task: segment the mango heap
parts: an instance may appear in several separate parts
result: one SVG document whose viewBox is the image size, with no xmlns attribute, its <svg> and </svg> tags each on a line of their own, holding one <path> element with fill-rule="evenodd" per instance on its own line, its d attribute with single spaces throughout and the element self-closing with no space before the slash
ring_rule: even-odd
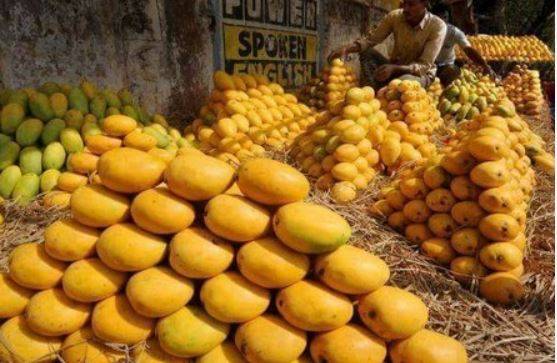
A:
<svg viewBox="0 0 557 363">
<path fill-rule="evenodd" d="M 137 104 L 128 90 L 123 89 L 117 93 L 109 89 L 99 90 L 94 84 L 83 80 L 79 86 L 47 82 L 37 89 L 3 90 L 0 95 L 1 110 L 0 115 L 0 196 L 4 198 L 13 198 L 25 203 L 31 200 L 40 192 L 47 192 L 55 188 L 57 183 L 61 190 L 69 191 L 77 186 L 87 182 L 87 174 L 91 173 L 97 157 L 110 145 L 119 146 L 123 141 L 113 137 L 118 135 L 103 135 L 103 125 L 105 118 L 118 116 L 128 121 L 123 122 L 137 124 L 142 128 L 142 134 L 151 135 L 148 139 L 156 141 L 156 146 L 174 150 L 185 143 L 177 130 L 168 128 L 166 120 L 160 115 L 151 116 Z"/>
<path fill-rule="evenodd" d="M 451 83 L 443 92 L 439 101 L 438 108 L 442 116 L 446 119 L 454 119 L 458 122 L 464 120 L 470 120 L 479 114 L 495 104 L 502 98 L 504 93 L 502 88 L 496 86 L 494 82 L 486 75 L 479 77 L 468 69 L 463 68 L 460 77 Z"/>
<path fill-rule="evenodd" d="M 539 72 L 536 70 L 531 70 L 524 66 L 516 66 L 503 80 L 503 87 L 510 100 L 514 103 L 517 111 L 522 114 L 530 116 L 540 116 L 543 102 L 543 97 Z"/>
<path fill-rule="evenodd" d="M 474 49 L 478 50 L 485 60 L 504 61 L 531 62 L 538 62 L 542 61 L 553 62 L 553 55 L 548 46 L 534 35 L 520 36 L 490 35 L 467 36 Z M 466 57 L 461 50 L 457 47 L 457 59 L 465 59 Z"/>
<path fill-rule="evenodd" d="M 351 88 L 357 86 L 357 79 L 351 67 L 339 59 L 334 59 L 331 64 L 331 67 L 324 67 L 319 76 L 313 79 L 299 91 L 298 96 L 301 101 L 317 110 L 327 109 L 330 111 L 338 110 L 338 104 L 343 102 L 346 92 Z"/>
<path fill-rule="evenodd" d="M 416 362 L 426 353 L 431 362 L 467 362 L 465 348 L 454 339 L 423 328 L 428 320 L 428 309 L 420 298 L 402 289 L 385 285 L 391 273 L 384 261 L 366 251 L 345 244 L 352 233 L 350 227 L 341 216 L 324 207 L 303 201 L 309 191 L 309 182 L 301 173 L 289 166 L 273 160 L 256 158 L 243 163 L 237 173 L 228 163 L 186 147 L 168 164 L 144 151 L 124 147 L 109 150 L 98 159 L 98 174 L 102 183 L 82 186 L 71 197 L 71 218 L 55 222 L 45 230 L 45 243 L 26 243 L 14 248 L 9 259 L 9 273 L 0 275 L 0 318 L 7 319 L 0 327 L 0 360 L 9 362 L 54 361 L 56 352 L 67 362 L 107 362 L 123 358 L 125 353 L 114 350 L 103 342 L 133 345 L 146 341 L 148 346 L 132 350 L 136 362 L 185 362 L 195 357 L 197 362 L 320 362 L 383 362 L 387 354 L 387 341 L 394 343 L 389 353 L 393 362 Z M 362 323 L 352 321 L 354 310 L 353 301 L 358 301 L 357 311 Z M 310 278 L 310 270 L 315 272 L 315 279 Z"/>
<path fill-rule="evenodd" d="M 222 160 L 228 161 L 235 165 L 248 158 L 259 157 L 265 155 L 265 149 L 282 149 L 293 142 L 297 136 L 316 121 L 311 111 L 306 105 L 299 103 L 295 96 L 284 92 L 283 88 L 278 83 L 270 83 L 265 76 L 237 75 L 229 75 L 222 71 L 218 71 L 213 75 L 215 87 L 210 98 L 210 103 L 202 108 L 197 119 L 184 130 L 186 139 L 192 141 L 197 140 L 201 150 Z"/>
<path fill-rule="evenodd" d="M 482 114 L 469 121 L 463 121 L 459 126 L 459 130 L 449 142 L 441 154 L 412 169 L 404 170 L 391 185 L 381 191 L 381 198 L 369 208 L 374 215 L 386 217 L 389 225 L 402 233 L 424 253 L 440 264 L 449 265 L 455 279 L 464 283 L 470 282 L 474 278 L 480 278 L 480 292 L 488 301 L 504 304 L 513 302 L 523 296 L 523 287 L 520 278 L 524 271 L 522 262 L 526 241 L 525 230 L 528 205 L 535 182 L 535 175 L 526 152 L 525 144 L 532 133 L 525 122 L 517 116 L 505 117 Z"/>
<path fill-rule="evenodd" d="M 435 107 L 437 107 L 438 103 L 443 91 L 443 87 L 440 81 L 440 79 L 436 77 L 433 83 L 428 87 L 427 92 L 430 97 L 432 100 Z"/>
</svg>

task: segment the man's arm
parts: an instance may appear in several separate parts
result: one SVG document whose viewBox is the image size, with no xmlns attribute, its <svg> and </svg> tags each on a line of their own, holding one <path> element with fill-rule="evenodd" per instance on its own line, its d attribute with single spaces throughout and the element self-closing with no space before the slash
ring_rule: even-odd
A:
<svg viewBox="0 0 557 363">
<path fill-rule="evenodd" d="M 481 66 L 484 71 L 485 72 L 492 76 L 496 76 L 495 72 L 493 70 L 489 65 L 483 58 L 480 53 L 471 46 L 464 46 L 466 47 L 461 47 L 463 51 L 470 60 L 476 64 L 480 66 Z"/>
<path fill-rule="evenodd" d="M 394 14 L 391 12 L 384 17 L 376 28 L 372 30 L 364 37 L 357 40 L 351 44 L 342 47 L 334 51 L 329 55 L 328 60 L 330 63 L 334 58 L 338 58 L 344 55 L 353 53 L 360 52 L 381 42 L 387 38 L 392 31 L 393 25 Z"/>
</svg>

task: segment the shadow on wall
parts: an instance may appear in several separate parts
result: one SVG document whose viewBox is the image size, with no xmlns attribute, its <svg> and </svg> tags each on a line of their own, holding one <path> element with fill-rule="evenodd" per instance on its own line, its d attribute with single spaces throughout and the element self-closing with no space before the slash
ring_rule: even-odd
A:
<svg viewBox="0 0 557 363">
<path fill-rule="evenodd" d="M 0 83 L 2 87 L 36 87 L 47 81 L 75 83 L 84 77 L 99 85 L 118 89 L 127 86 L 139 98 L 147 111 L 165 113 L 174 125 L 179 126 L 192 119 L 208 94 L 213 67 L 212 58 L 212 34 L 209 1 L 119 0 L 74 0 L 70 1 L 48 0 L 0 0 Z"/>
</svg>

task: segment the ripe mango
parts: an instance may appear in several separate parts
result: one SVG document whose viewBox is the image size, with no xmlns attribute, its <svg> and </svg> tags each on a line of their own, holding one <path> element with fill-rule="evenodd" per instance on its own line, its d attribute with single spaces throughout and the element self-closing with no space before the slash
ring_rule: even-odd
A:
<svg viewBox="0 0 557 363">
<path fill-rule="evenodd" d="M 487 300 L 493 303 L 505 305 L 512 303 L 522 298 L 525 292 L 524 286 L 516 276 L 508 272 L 496 272 L 490 274 L 480 281 L 480 294 Z"/>
<path fill-rule="evenodd" d="M 246 362 L 244 358 L 240 352 L 232 342 L 225 341 L 207 353 L 203 355 L 196 358 L 197 363 L 244 363 Z"/>
<path fill-rule="evenodd" d="M 9 258 L 9 270 L 10 278 L 19 285 L 30 289 L 39 290 L 49 289 L 57 285 L 61 280 L 65 267 L 63 262 L 53 259 L 46 252 L 43 244 L 32 242 L 19 245 L 11 251 Z"/>
<path fill-rule="evenodd" d="M 423 254 L 429 257 L 439 264 L 443 265 L 447 265 L 457 256 L 451 245 L 449 241 L 445 238 L 431 238 L 424 241 L 420 244 L 420 249 Z"/>
<path fill-rule="evenodd" d="M 79 259 L 70 265 L 65 271 L 62 280 L 62 284 L 65 294 L 73 300 L 85 303 L 91 303 L 100 301 L 114 295 L 125 285 L 128 275 L 124 272 L 116 271 L 108 267 L 97 258 Z"/>
<path fill-rule="evenodd" d="M 482 219 L 479 224 L 479 229 L 484 236 L 493 241 L 500 241 L 500 242 L 513 240 L 520 232 L 520 226 L 514 217 L 505 214 L 499 213 L 495 213 L 487 216 Z"/>
<path fill-rule="evenodd" d="M 69 155 L 67 161 L 67 168 L 73 172 L 85 175 L 90 174 L 97 170 L 98 157 L 90 153 L 84 152 L 78 152 Z"/>
<path fill-rule="evenodd" d="M 49 256 L 62 261 L 75 261 L 89 257 L 95 254 L 95 245 L 100 234 L 98 230 L 81 224 L 72 219 L 63 219 L 55 222 L 46 228 L 44 234 L 45 244 L 45 249 Z"/>
<path fill-rule="evenodd" d="M 96 340 L 93 332 L 90 327 L 85 327 L 67 336 L 63 343 L 60 354 L 66 363 L 84 363 L 84 356 L 87 362 L 107 363 L 120 360 L 121 359 L 125 359 L 125 352 L 114 350 L 112 349 L 102 342 Z"/>
<path fill-rule="evenodd" d="M 125 221 L 128 217 L 129 213 L 130 202 L 126 196 L 112 191 L 100 185 L 87 185 L 78 189 L 72 194 L 71 201 L 71 209 L 73 218 L 77 221 L 88 226 L 95 227 L 107 227 L 119 222 Z"/>
<path fill-rule="evenodd" d="M 88 177 L 76 173 L 70 172 L 64 172 L 60 174 L 58 179 L 57 188 L 63 191 L 72 193 L 76 190 L 82 186 L 85 186 L 88 182 Z"/>
<path fill-rule="evenodd" d="M 458 341 L 448 336 L 425 329 L 423 329 L 410 337 L 400 341 L 395 342 L 390 351 L 390 358 L 393 363 L 425 361 L 432 363 L 441 363 L 445 362 L 464 363 L 468 362 L 468 357 L 465 347 Z"/>
<path fill-rule="evenodd" d="M 157 139 L 149 134 L 142 132 L 142 130 L 136 129 L 125 136 L 124 141 L 123 140 L 125 146 L 133 148 L 144 151 L 148 151 L 153 148 L 157 146 Z"/>
<path fill-rule="evenodd" d="M 86 145 L 90 152 L 96 155 L 101 155 L 109 151 L 120 147 L 123 141 L 119 138 L 111 137 L 100 134 L 95 134 L 93 135 L 88 135 L 85 139 Z"/>
<path fill-rule="evenodd" d="M 346 324 L 352 318 L 353 312 L 353 307 L 349 299 L 344 295 L 333 290 L 318 282 L 306 280 L 302 280 L 279 291 L 276 297 L 276 306 L 282 317 L 292 325 L 300 329 L 308 331 L 326 331 L 338 328 Z"/>
<path fill-rule="evenodd" d="M 17 103 L 9 103 L 3 107 L 0 116 L 0 126 L 2 132 L 6 134 L 13 134 L 17 129 L 22 122 L 25 116 L 25 109 L 21 104 Z"/>
<path fill-rule="evenodd" d="M 68 100 L 64 93 L 56 92 L 51 94 L 50 93 L 49 102 L 53 113 L 53 117 L 60 118 L 64 117 L 68 109 Z"/>
<path fill-rule="evenodd" d="M 132 118 L 127 116 L 121 115 L 113 115 L 105 118 L 102 125 L 102 128 L 106 135 L 110 136 L 121 137 L 125 136 L 130 133 L 137 128 L 137 122 Z"/>
<path fill-rule="evenodd" d="M 489 244 L 482 248 L 479 254 L 479 258 L 484 265 L 494 271 L 510 271 L 518 267 L 522 264 L 523 255 L 521 250 L 518 247 L 511 243 L 505 242 L 498 242 Z"/>
<path fill-rule="evenodd" d="M 0 319 L 8 319 L 23 313 L 33 293 L 32 291 L 20 286 L 11 279 L 7 273 L 0 273 Z"/>
<path fill-rule="evenodd" d="M 84 122 L 80 130 L 81 135 L 83 139 L 86 139 L 88 136 L 93 135 L 97 135 L 102 134 L 102 131 L 99 126 L 96 122 Z"/>
<path fill-rule="evenodd" d="M 64 191 L 53 190 L 49 192 L 44 196 L 43 203 L 46 208 L 65 208 L 69 207 L 70 203 L 70 199 L 72 194 Z"/>
<path fill-rule="evenodd" d="M 220 344 L 225 340 L 231 327 L 226 323 L 220 322 L 204 312 L 201 308 L 194 306 L 185 306 L 174 313 L 159 320 L 156 326 L 156 333 L 158 337 L 161 348 L 165 351 L 175 356 L 186 358 L 198 356 L 207 353 Z"/>
<path fill-rule="evenodd" d="M 19 167 L 20 166 L 12 165 L 5 168 L 0 174 L 0 196 L 5 199 L 9 199 L 12 194 L 14 188 L 18 181 L 22 175 L 21 170 Z"/>
<path fill-rule="evenodd" d="M 474 227 L 478 225 L 482 219 L 486 214 L 485 212 L 477 202 L 471 201 L 462 201 L 454 205 L 451 210 L 451 215 L 454 220 L 461 226 L 465 226 Z"/>
</svg>

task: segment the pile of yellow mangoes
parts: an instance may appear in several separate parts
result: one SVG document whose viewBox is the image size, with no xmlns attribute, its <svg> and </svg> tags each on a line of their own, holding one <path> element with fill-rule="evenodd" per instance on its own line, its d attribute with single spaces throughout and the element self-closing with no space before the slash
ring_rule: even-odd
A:
<svg viewBox="0 0 557 363">
<path fill-rule="evenodd" d="M 86 182 L 85 170 L 79 169 L 82 163 L 92 164 L 95 157 L 89 154 L 99 154 L 98 144 L 109 141 L 102 135 L 104 119 L 117 116 L 130 120 L 157 141 L 156 146 L 175 150 L 186 142 L 177 130 L 169 128 L 165 118 L 160 115 L 149 115 L 134 99 L 131 93 L 126 89 L 116 92 L 108 88 L 101 90 L 91 82 L 84 80 L 78 85 L 60 84 L 52 82 L 46 82 L 37 89 L 29 88 L 15 90 L 7 89 L 0 92 L 0 196 L 6 199 L 11 198 L 16 199 L 21 203 L 26 203 L 33 199 L 38 193 L 51 191 L 59 184 L 61 191 Z M 122 140 L 111 140 L 119 144 Z M 172 134 L 175 138 L 169 138 L 168 133 Z"/>
<path fill-rule="evenodd" d="M 440 264 L 448 265 L 457 280 L 466 283 L 475 278 L 480 278 L 480 292 L 488 301 L 505 304 L 513 302 L 524 294 L 520 278 L 524 271 L 522 263 L 526 241 L 525 230 L 528 205 L 536 179 L 526 150 L 533 134 L 526 123 L 519 116 L 505 117 L 496 115 L 480 114 L 473 119 L 459 124 L 459 129 L 440 154 L 411 169 L 404 170 L 389 186 L 381 190 L 381 198 L 370 207 L 372 214 L 386 218 L 389 225 L 402 233 L 425 254 Z"/>
<path fill-rule="evenodd" d="M 514 103 L 517 111 L 522 114 L 530 116 L 540 116 L 544 99 L 541 86 L 540 76 L 538 71 L 529 69 L 523 65 L 522 66 L 518 65 L 504 78 L 502 84 L 505 91 L 510 100 Z"/>
<path fill-rule="evenodd" d="M 215 88 L 211 94 L 209 103 L 200 110 L 198 119 L 184 129 L 185 138 L 193 142 L 197 140 L 200 149 L 206 153 L 237 166 L 242 161 L 250 158 L 263 156 L 266 149 L 283 149 L 292 143 L 295 138 L 317 120 L 310 108 L 304 104 L 299 102 L 295 96 L 285 92 L 279 84 L 270 82 L 266 77 L 257 75 L 230 75 L 222 71 L 216 71 L 213 77 Z"/>
<path fill-rule="evenodd" d="M 467 68 L 463 68 L 460 76 L 449 85 L 442 93 L 439 101 L 438 108 L 445 120 L 455 120 L 459 122 L 463 120 L 471 120 L 477 115 L 491 107 L 504 97 L 504 90 L 496 85 L 487 75 L 477 76 L 474 72 Z"/>
<path fill-rule="evenodd" d="M 442 93 L 443 93 L 443 87 L 439 78 L 437 76 L 434 81 L 428 88 L 427 91 L 428 94 L 432 100 L 435 107 L 437 107 L 440 98 Z"/>
<path fill-rule="evenodd" d="M 324 67 L 319 76 L 312 79 L 309 83 L 299 90 L 298 94 L 298 98 L 303 102 L 317 110 L 327 109 L 330 111 L 339 111 L 339 104 L 343 103 L 345 94 L 349 89 L 357 86 L 357 78 L 354 72 L 350 66 L 346 64 L 340 59 L 334 59 L 331 63 L 330 67 Z"/>
<path fill-rule="evenodd" d="M 479 51 L 483 58 L 489 61 L 506 61 L 529 62 L 553 62 L 553 54 L 547 45 L 534 35 L 518 36 L 496 35 L 483 35 L 467 36 L 473 48 Z M 466 57 L 459 47 L 457 49 L 457 58 L 461 59 L 465 59 Z"/>
<path fill-rule="evenodd" d="M 71 218 L 57 221 L 45 229 L 44 243 L 26 243 L 14 248 L 9 259 L 9 273 L 0 274 L 0 318 L 6 319 L 0 327 L 0 360 L 9 362 L 54 361 L 59 355 L 67 363 L 90 361 L 105 362 L 126 358 L 126 353 L 104 343 L 129 345 L 133 360 L 139 362 L 185 362 L 194 357 L 197 362 L 233 361 L 238 362 L 341 362 L 384 361 L 388 353 L 392 362 L 416 362 L 426 355 L 429 362 L 467 362 L 467 353 L 461 343 L 447 336 L 425 329 L 429 310 L 420 298 L 405 290 L 385 285 L 389 278 L 389 269 L 383 260 L 363 250 L 346 244 L 352 230 L 344 218 L 325 207 L 303 201 L 309 193 L 309 182 L 298 170 L 277 161 L 257 158 L 244 162 L 238 171 L 224 161 L 208 156 L 193 148 L 186 148 L 168 164 L 144 151 L 123 147 L 107 151 L 99 158 L 97 168 L 101 183 L 79 187 L 71 197 Z M 357 313 L 359 321 L 351 319 Z"/>
</svg>

